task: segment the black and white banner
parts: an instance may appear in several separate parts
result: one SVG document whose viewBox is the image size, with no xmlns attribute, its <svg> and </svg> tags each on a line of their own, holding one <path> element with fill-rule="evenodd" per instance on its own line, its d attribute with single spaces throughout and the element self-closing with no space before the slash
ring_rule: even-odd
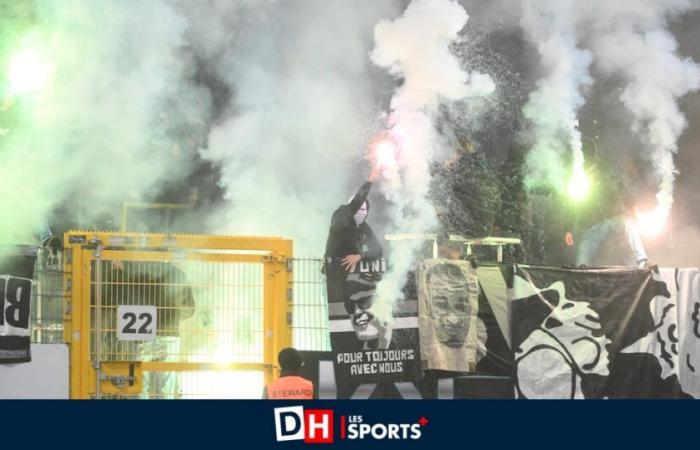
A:
<svg viewBox="0 0 700 450">
<path fill-rule="evenodd" d="M 510 343 L 511 334 L 510 325 L 509 293 L 512 287 L 513 271 L 513 264 L 489 263 L 487 264 L 480 264 L 476 271 L 480 289 L 479 300 L 477 346 L 477 357 L 476 374 L 485 375 L 511 377 L 513 372 L 513 354 Z"/>
<path fill-rule="evenodd" d="M 696 375 L 698 347 L 696 337 L 698 316 L 694 305 L 698 301 L 697 276 L 693 271 L 620 269 L 570 270 L 540 267 L 518 266 L 514 275 L 511 325 L 515 362 L 515 380 L 517 395 L 521 398 L 675 398 L 699 395 Z"/>
<path fill-rule="evenodd" d="M 19 363 L 31 361 L 30 344 L 30 327 L 31 295 L 33 283 L 34 265 L 36 257 L 36 248 L 27 246 L 13 246 L 11 247 L 0 247 L 0 363 Z"/>
<path fill-rule="evenodd" d="M 417 308 L 421 316 L 420 355 L 416 327 L 392 329 L 382 335 L 380 322 L 370 334 L 364 326 L 375 320 L 371 314 L 359 323 L 352 320 L 369 310 L 370 304 L 352 304 L 371 297 L 380 275 L 367 267 L 351 274 L 329 271 L 329 282 L 343 280 L 335 296 L 329 287 L 334 373 L 333 385 L 337 387 L 337 398 L 363 398 L 365 392 L 373 398 L 432 398 L 506 396 L 509 382 L 518 398 L 576 399 L 655 398 L 700 398 L 700 269 L 637 269 L 633 268 L 573 269 L 497 264 L 481 266 L 474 270 L 457 261 L 434 260 L 424 262 L 417 275 L 418 291 L 414 282 L 407 284 L 401 311 L 394 319 L 408 318 L 414 321 Z M 370 364 L 382 354 L 366 356 L 366 352 L 412 348 L 416 357 L 410 365 L 404 363 L 402 374 L 373 373 Z M 498 380 L 498 389 L 486 382 L 491 379 Z M 423 378 L 416 382 L 418 370 L 423 370 Z M 449 353 L 442 352 L 438 345 L 446 346 Z M 406 333 L 397 341 L 397 331 Z"/>
<path fill-rule="evenodd" d="M 653 356 L 660 367 L 660 378 L 663 383 L 672 383 L 675 390 L 676 384 L 680 385 L 681 396 L 687 395 L 700 399 L 700 269 L 660 269 L 657 279 L 665 285 L 667 295 L 656 295 L 648 306 L 653 322 L 653 328 L 644 336 L 622 349 L 622 352 L 630 357 L 646 357 Z"/>
<path fill-rule="evenodd" d="M 339 258 L 328 261 L 326 267 L 328 298 L 329 322 L 336 380 L 339 390 L 351 392 L 360 384 L 366 383 L 411 381 L 417 377 L 420 369 L 418 334 L 417 299 L 412 275 L 404 291 L 404 298 L 398 299 L 393 303 L 390 317 L 380 317 L 373 306 L 376 288 L 385 270 L 385 260 L 363 261 L 357 264 L 353 272 L 347 272 L 341 267 Z"/>
<path fill-rule="evenodd" d="M 451 372 L 430 371 L 417 381 L 413 382 L 368 384 L 357 386 L 356 391 L 348 395 L 336 384 L 333 367 L 333 352 L 301 351 L 304 362 L 300 375 L 314 383 L 314 398 L 321 399 L 338 399 L 342 398 L 365 399 L 513 399 L 513 387 L 510 377 L 478 374 L 462 374 Z"/>
<path fill-rule="evenodd" d="M 476 366 L 479 328 L 478 316 L 479 300 L 479 287 L 475 270 L 469 262 L 461 260 L 435 259 L 423 260 L 418 271 L 418 287 L 422 368 L 426 370 L 432 369 L 459 372 L 471 372 Z"/>
</svg>

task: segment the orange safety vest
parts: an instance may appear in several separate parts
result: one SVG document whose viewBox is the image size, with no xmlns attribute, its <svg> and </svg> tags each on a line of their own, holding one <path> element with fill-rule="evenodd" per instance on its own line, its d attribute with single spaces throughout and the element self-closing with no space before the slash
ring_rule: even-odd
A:
<svg viewBox="0 0 700 450">
<path fill-rule="evenodd" d="M 269 399 L 313 399 L 313 383 L 307 379 L 297 376 L 284 376 L 274 381 L 267 386 L 267 395 Z"/>
</svg>

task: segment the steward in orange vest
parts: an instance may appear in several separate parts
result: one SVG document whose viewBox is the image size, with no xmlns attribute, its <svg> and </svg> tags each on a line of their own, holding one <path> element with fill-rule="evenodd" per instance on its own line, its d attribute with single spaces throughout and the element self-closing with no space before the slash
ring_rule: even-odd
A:
<svg viewBox="0 0 700 450">
<path fill-rule="evenodd" d="M 281 374 L 280 378 L 274 381 L 264 388 L 263 395 L 263 399 L 274 399 L 278 400 L 293 399 L 313 399 L 314 395 L 314 387 L 312 382 L 298 375 L 303 363 L 303 359 L 297 350 L 293 348 L 285 348 L 278 354 L 278 361 L 281 368 Z"/>
</svg>

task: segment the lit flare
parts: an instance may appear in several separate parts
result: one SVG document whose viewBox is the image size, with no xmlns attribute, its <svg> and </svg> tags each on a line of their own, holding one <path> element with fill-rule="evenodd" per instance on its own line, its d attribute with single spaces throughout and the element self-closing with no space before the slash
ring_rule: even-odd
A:
<svg viewBox="0 0 700 450">
<path fill-rule="evenodd" d="M 397 162 L 397 146 L 389 139 L 385 138 L 377 142 L 374 147 L 374 162 L 375 168 L 382 170 L 387 168 L 396 166 Z"/>
<path fill-rule="evenodd" d="M 651 211 L 635 211 L 637 225 L 640 233 L 643 235 L 651 237 L 657 236 L 663 232 L 666 227 L 669 213 L 668 208 L 661 205 L 659 205 Z"/>
<path fill-rule="evenodd" d="M 584 200 L 589 195 L 591 188 L 591 182 L 582 167 L 576 167 L 567 187 L 568 194 L 571 199 L 577 202 Z"/>
</svg>

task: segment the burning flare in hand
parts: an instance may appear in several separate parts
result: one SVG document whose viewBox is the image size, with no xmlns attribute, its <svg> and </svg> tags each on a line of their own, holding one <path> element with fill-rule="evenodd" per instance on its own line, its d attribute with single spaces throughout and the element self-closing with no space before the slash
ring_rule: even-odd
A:
<svg viewBox="0 0 700 450">
<path fill-rule="evenodd" d="M 373 171 L 383 172 L 396 167 L 398 163 L 398 147 L 394 141 L 390 137 L 383 135 L 375 140 L 370 146 L 368 158 L 372 167 Z"/>
</svg>

